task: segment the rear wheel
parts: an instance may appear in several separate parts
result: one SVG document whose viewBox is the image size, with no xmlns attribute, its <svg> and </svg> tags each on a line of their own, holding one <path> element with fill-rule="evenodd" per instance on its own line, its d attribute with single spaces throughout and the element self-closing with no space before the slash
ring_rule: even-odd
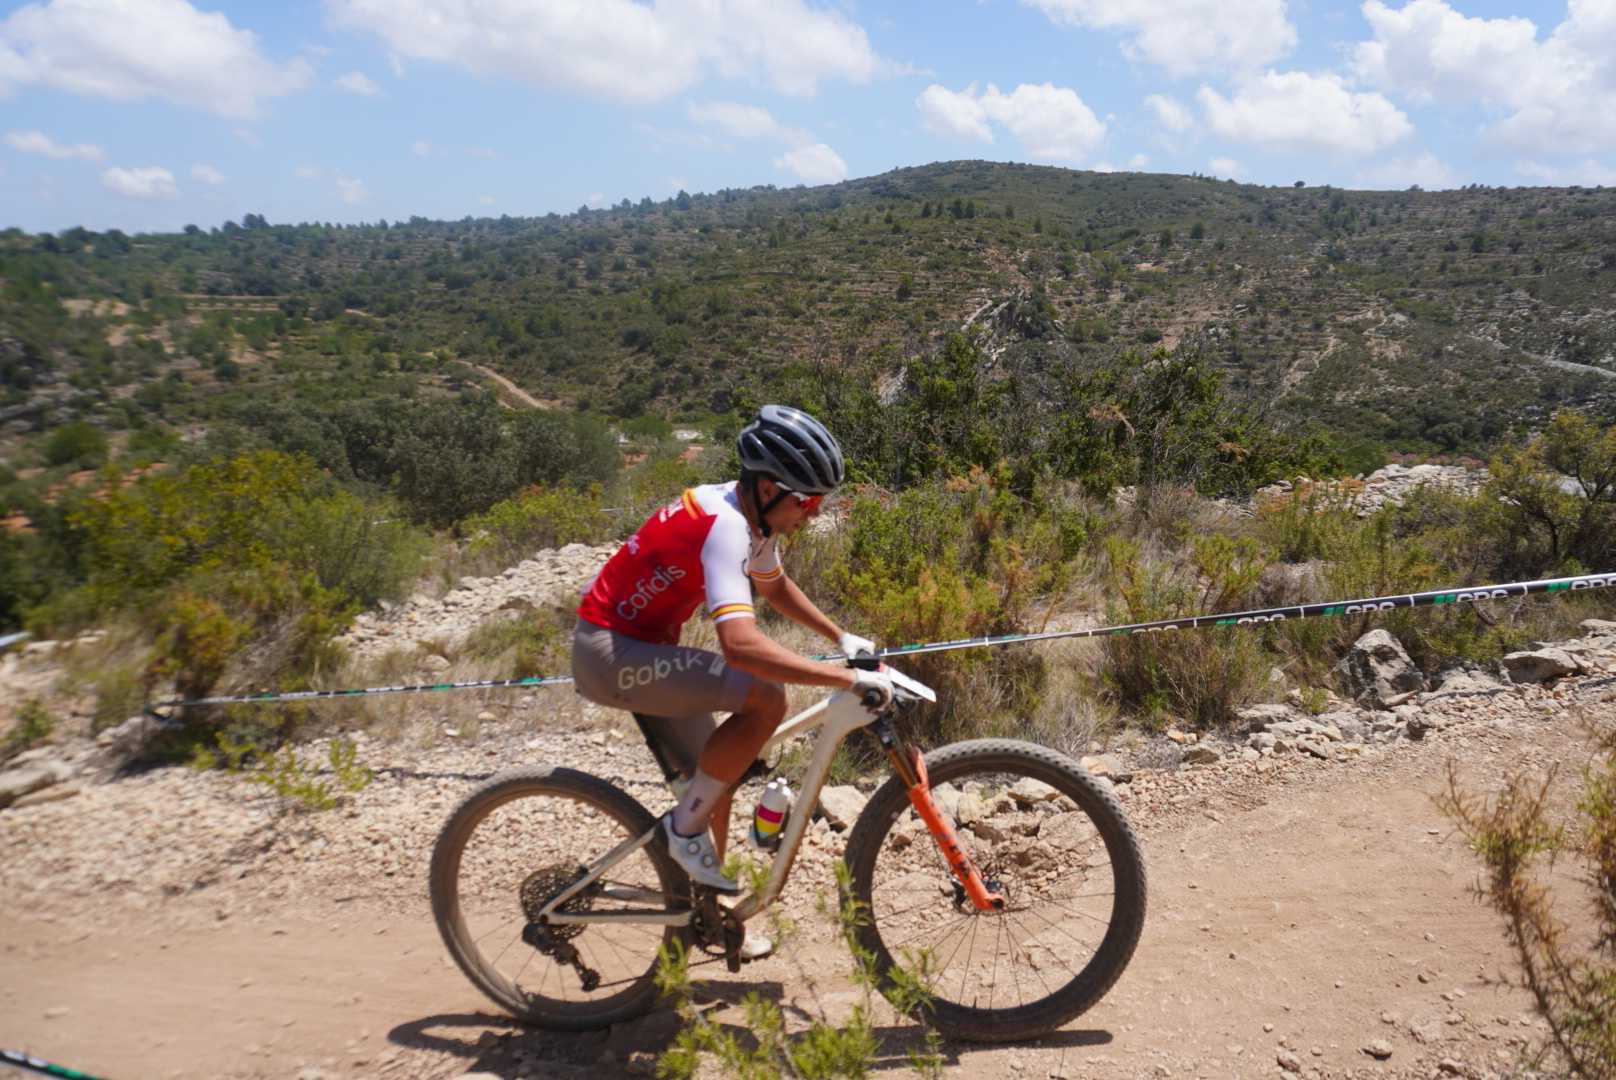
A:
<svg viewBox="0 0 1616 1080">
<path fill-rule="evenodd" d="M 1045 1034 L 1089 1009 L 1110 989 L 1129 962 L 1142 930 L 1146 900 L 1145 868 L 1138 843 L 1114 797 L 1072 759 L 1043 747 L 1006 740 L 980 740 L 947 746 L 925 756 L 930 790 L 990 889 L 1006 897 L 1003 910 L 980 912 L 971 904 L 910 802 L 902 781 L 894 776 L 876 792 L 854 826 L 845 855 L 851 878 L 842 900 L 859 905 L 853 942 L 871 963 L 889 1000 L 929 1020 L 950 1037 L 982 1041 L 1021 1040 Z"/>
<path fill-rule="evenodd" d="M 684 928 L 641 923 L 539 926 L 533 919 L 541 907 L 582 875 L 582 868 L 620 843 L 653 829 L 655 820 L 635 799 L 598 777 L 559 767 L 533 767 L 502 773 L 469 795 L 452 814 L 438 837 L 431 864 L 430 885 L 434 917 L 452 957 L 472 982 L 502 1008 L 532 1024 L 566 1030 L 597 1028 L 639 1015 L 650 1008 L 656 999 L 655 972 L 659 947 L 684 934 Z M 654 840 L 612 867 L 604 877 L 562 906 L 567 912 L 687 908 L 688 879 Z"/>
</svg>

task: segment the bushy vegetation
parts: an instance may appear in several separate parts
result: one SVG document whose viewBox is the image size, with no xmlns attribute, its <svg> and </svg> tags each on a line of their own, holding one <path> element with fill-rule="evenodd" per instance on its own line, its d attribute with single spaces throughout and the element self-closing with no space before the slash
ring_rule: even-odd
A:
<svg viewBox="0 0 1616 1080">
<path fill-rule="evenodd" d="M 811 593 L 841 613 L 844 621 L 888 646 L 1021 631 L 1036 615 L 1038 605 L 1061 595 L 1072 580 L 1088 532 L 1083 514 L 1028 502 L 1013 493 L 1003 481 L 978 469 L 965 477 L 932 481 L 890 497 L 862 496 L 853 503 L 842 531 L 817 543 L 825 550 L 814 551 L 793 574 L 817 577 L 805 585 Z M 995 720 L 1034 709 L 1044 682 L 1043 661 L 1033 651 L 986 650 L 915 657 L 904 666 L 939 690 L 939 711 L 925 721 L 947 733 L 992 729 Z"/>
<path fill-rule="evenodd" d="M 67 514 L 62 536 L 71 555 L 68 577 L 29 616 L 39 634 L 67 632 L 117 612 L 134 612 L 154 639 L 146 683 L 171 682 L 182 697 L 203 696 L 230 671 L 243 678 L 299 683 L 330 658 L 329 641 L 357 611 L 398 594 L 413 581 L 426 547 L 424 536 L 395 519 L 386 505 L 365 500 L 333 483 L 308 460 L 262 449 L 186 470 L 157 473 L 130 484 L 116 467 L 101 474 L 99 489 L 82 495 Z"/>
<path fill-rule="evenodd" d="M 1616 1078 L 1616 727 L 1603 717 L 1589 719 L 1588 730 L 1594 753 L 1581 775 L 1582 784 L 1573 819 L 1563 825 L 1550 803 L 1555 777 L 1514 772 L 1495 796 L 1482 796 L 1467 788 L 1452 770 L 1440 806 L 1467 838 L 1487 874 L 1478 893 L 1503 917 L 1505 935 L 1519 965 L 1519 983 L 1532 995 L 1549 1028 L 1552 1064 L 1586 1080 Z M 1546 882 L 1546 869 L 1558 859 L 1574 860 L 1583 870 L 1594 920 L 1591 940 L 1574 940 L 1564 919 L 1555 913 L 1557 889 Z"/>
</svg>

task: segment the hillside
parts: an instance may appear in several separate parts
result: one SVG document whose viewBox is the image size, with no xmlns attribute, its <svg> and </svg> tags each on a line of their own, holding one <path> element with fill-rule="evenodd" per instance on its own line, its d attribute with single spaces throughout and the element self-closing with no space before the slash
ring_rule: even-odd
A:
<svg viewBox="0 0 1616 1080">
<path fill-rule="evenodd" d="M 1355 192 L 1323 187 L 1267 188 L 1186 176 L 1093 173 L 1009 164 L 952 161 L 814 189 L 740 189 L 541 217 L 383 223 L 356 227 L 271 225 L 258 216 L 174 235 L 0 233 L 0 445 L 12 469 L 33 464 L 42 435 L 76 418 L 147 444 L 232 421 L 254 431 L 284 426 L 343 402 L 397 400 L 458 389 L 480 379 L 462 360 L 494 370 L 542 401 L 627 418 L 649 413 L 699 422 L 726 411 L 771 373 L 800 362 L 868 363 L 891 376 L 964 324 L 982 325 L 997 374 L 1012 376 L 1092 367 L 1125 350 L 1195 349 L 1283 425 L 1321 424 L 1339 439 L 1416 453 L 1485 451 L 1514 426 L 1533 427 L 1561 403 L 1616 415 L 1616 191 L 1578 188 Z"/>
</svg>

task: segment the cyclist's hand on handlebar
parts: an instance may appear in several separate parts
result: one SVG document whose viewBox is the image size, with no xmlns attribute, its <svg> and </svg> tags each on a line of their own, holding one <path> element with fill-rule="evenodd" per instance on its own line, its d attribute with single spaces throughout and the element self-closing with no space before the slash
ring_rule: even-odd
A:
<svg viewBox="0 0 1616 1080">
<path fill-rule="evenodd" d="M 839 637 L 839 646 L 844 656 L 848 658 L 852 658 L 862 653 L 874 654 L 876 650 L 875 643 L 871 640 L 844 630 Z"/>
<path fill-rule="evenodd" d="M 858 670 L 850 690 L 858 695 L 863 706 L 873 714 L 879 714 L 891 704 L 894 694 L 893 683 L 884 671 L 878 670 L 872 671 Z"/>
</svg>

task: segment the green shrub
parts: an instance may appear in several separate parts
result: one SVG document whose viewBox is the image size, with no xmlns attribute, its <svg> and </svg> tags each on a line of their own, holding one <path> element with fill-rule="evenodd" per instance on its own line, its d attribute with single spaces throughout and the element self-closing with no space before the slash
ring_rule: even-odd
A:
<svg viewBox="0 0 1616 1080">
<path fill-rule="evenodd" d="M 1446 790 L 1439 798 L 1439 806 L 1465 836 L 1487 874 L 1480 893 L 1503 918 L 1504 933 L 1515 954 L 1522 985 L 1530 992 L 1550 1031 L 1550 1051 L 1570 1076 L 1600 1080 L 1616 1077 L 1616 956 L 1611 947 L 1616 940 L 1616 730 L 1607 723 L 1589 725 L 1596 753 L 1583 771 L 1583 785 L 1574 820 L 1562 825 L 1548 803 L 1554 776 L 1535 778 L 1522 771 L 1511 774 L 1496 797 L 1482 797 L 1464 789 L 1451 766 Z M 1548 885 L 1546 869 L 1561 858 L 1581 858 L 1588 872 L 1577 877 L 1589 885 L 1595 925 L 1591 943 L 1571 941 L 1568 925 L 1556 915 L 1556 888 Z"/>
<path fill-rule="evenodd" d="M 25 701 L 18 711 L 14 725 L 0 745 L 0 761 L 7 760 L 47 740 L 55 729 L 54 719 L 38 699 L 30 698 Z"/>
<path fill-rule="evenodd" d="M 1150 726 L 1161 727 L 1171 718 L 1202 728 L 1219 726 L 1231 720 L 1234 709 L 1255 700 L 1264 690 L 1271 665 L 1262 648 L 1262 637 L 1249 626 L 1223 629 L 1150 632 L 1104 638 L 1102 678 L 1120 706 L 1136 711 Z M 1213 535 L 1194 536 L 1186 566 L 1149 557 L 1138 542 L 1115 536 L 1106 538 L 1108 623 L 1140 623 L 1246 608 L 1267 560 L 1256 541 Z"/>
<path fill-rule="evenodd" d="M 597 543 L 611 537 L 615 522 L 603 509 L 601 489 L 595 485 L 586 491 L 576 491 L 564 488 L 534 489 L 496 504 L 487 511 L 464 520 L 459 528 L 470 539 L 467 554 L 501 568 L 512 565 L 544 548 L 553 548 L 576 542 Z"/>
<path fill-rule="evenodd" d="M 811 595 L 827 599 L 842 623 L 887 646 L 1029 631 L 1035 605 L 1058 597 L 1075 577 L 1078 556 L 1087 538 L 1086 521 L 1077 513 L 1024 501 L 1008 490 L 1003 480 L 976 469 L 970 476 L 928 483 L 887 500 L 865 497 L 854 502 L 839 538 L 840 557 L 817 569 L 823 580 L 810 584 Z M 941 724 L 939 735 L 968 731 L 990 733 L 996 717 L 1027 714 L 1036 706 L 1046 677 L 1041 656 L 1030 650 L 995 649 L 917 655 L 904 665 L 939 692 L 938 707 L 928 724 Z"/>
<path fill-rule="evenodd" d="M 569 609 L 559 608 L 549 613 L 532 612 L 483 622 L 468 635 L 462 646 L 463 654 L 476 659 L 489 660 L 509 658 L 509 678 L 528 678 L 564 669 L 569 662 L 571 642 L 570 633 L 575 617 Z"/>
<path fill-rule="evenodd" d="M 290 744 L 267 750 L 258 737 L 239 734 L 227 729 L 216 734 L 213 749 L 198 743 L 189 763 L 200 771 L 219 767 L 241 775 L 249 782 L 266 787 L 289 805 L 313 811 L 330 810 L 341 802 L 342 792 L 356 793 L 367 788 L 374 778 L 373 770 L 359 762 L 355 745 L 347 738 L 333 738 L 328 746 L 325 776 Z"/>
<path fill-rule="evenodd" d="M 99 429 L 90 424 L 81 421 L 69 423 L 58 428 L 47 438 L 44 448 L 44 454 L 47 464 L 54 466 L 71 464 L 79 468 L 98 468 L 107 460 L 108 444 L 106 437 Z"/>
<path fill-rule="evenodd" d="M 138 665 L 113 666 L 99 674 L 95 681 L 96 699 L 92 721 L 92 731 L 98 732 L 121 723 L 141 710 L 145 700 L 145 692 Z"/>
<path fill-rule="evenodd" d="M 260 450 L 123 486 L 113 469 L 104 495 L 84 501 L 69 517 L 88 577 L 82 588 L 52 600 L 58 619 L 86 609 L 133 610 L 142 615 L 156 642 L 145 681 L 172 679 L 182 697 L 202 696 L 228 673 L 255 681 L 306 681 L 316 669 L 335 660 L 330 643 L 360 607 L 399 593 L 414 576 L 428 544 L 424 535 L 387 516 L 387 508 L 336 488 L 306 459 Z"/>
</svg>

